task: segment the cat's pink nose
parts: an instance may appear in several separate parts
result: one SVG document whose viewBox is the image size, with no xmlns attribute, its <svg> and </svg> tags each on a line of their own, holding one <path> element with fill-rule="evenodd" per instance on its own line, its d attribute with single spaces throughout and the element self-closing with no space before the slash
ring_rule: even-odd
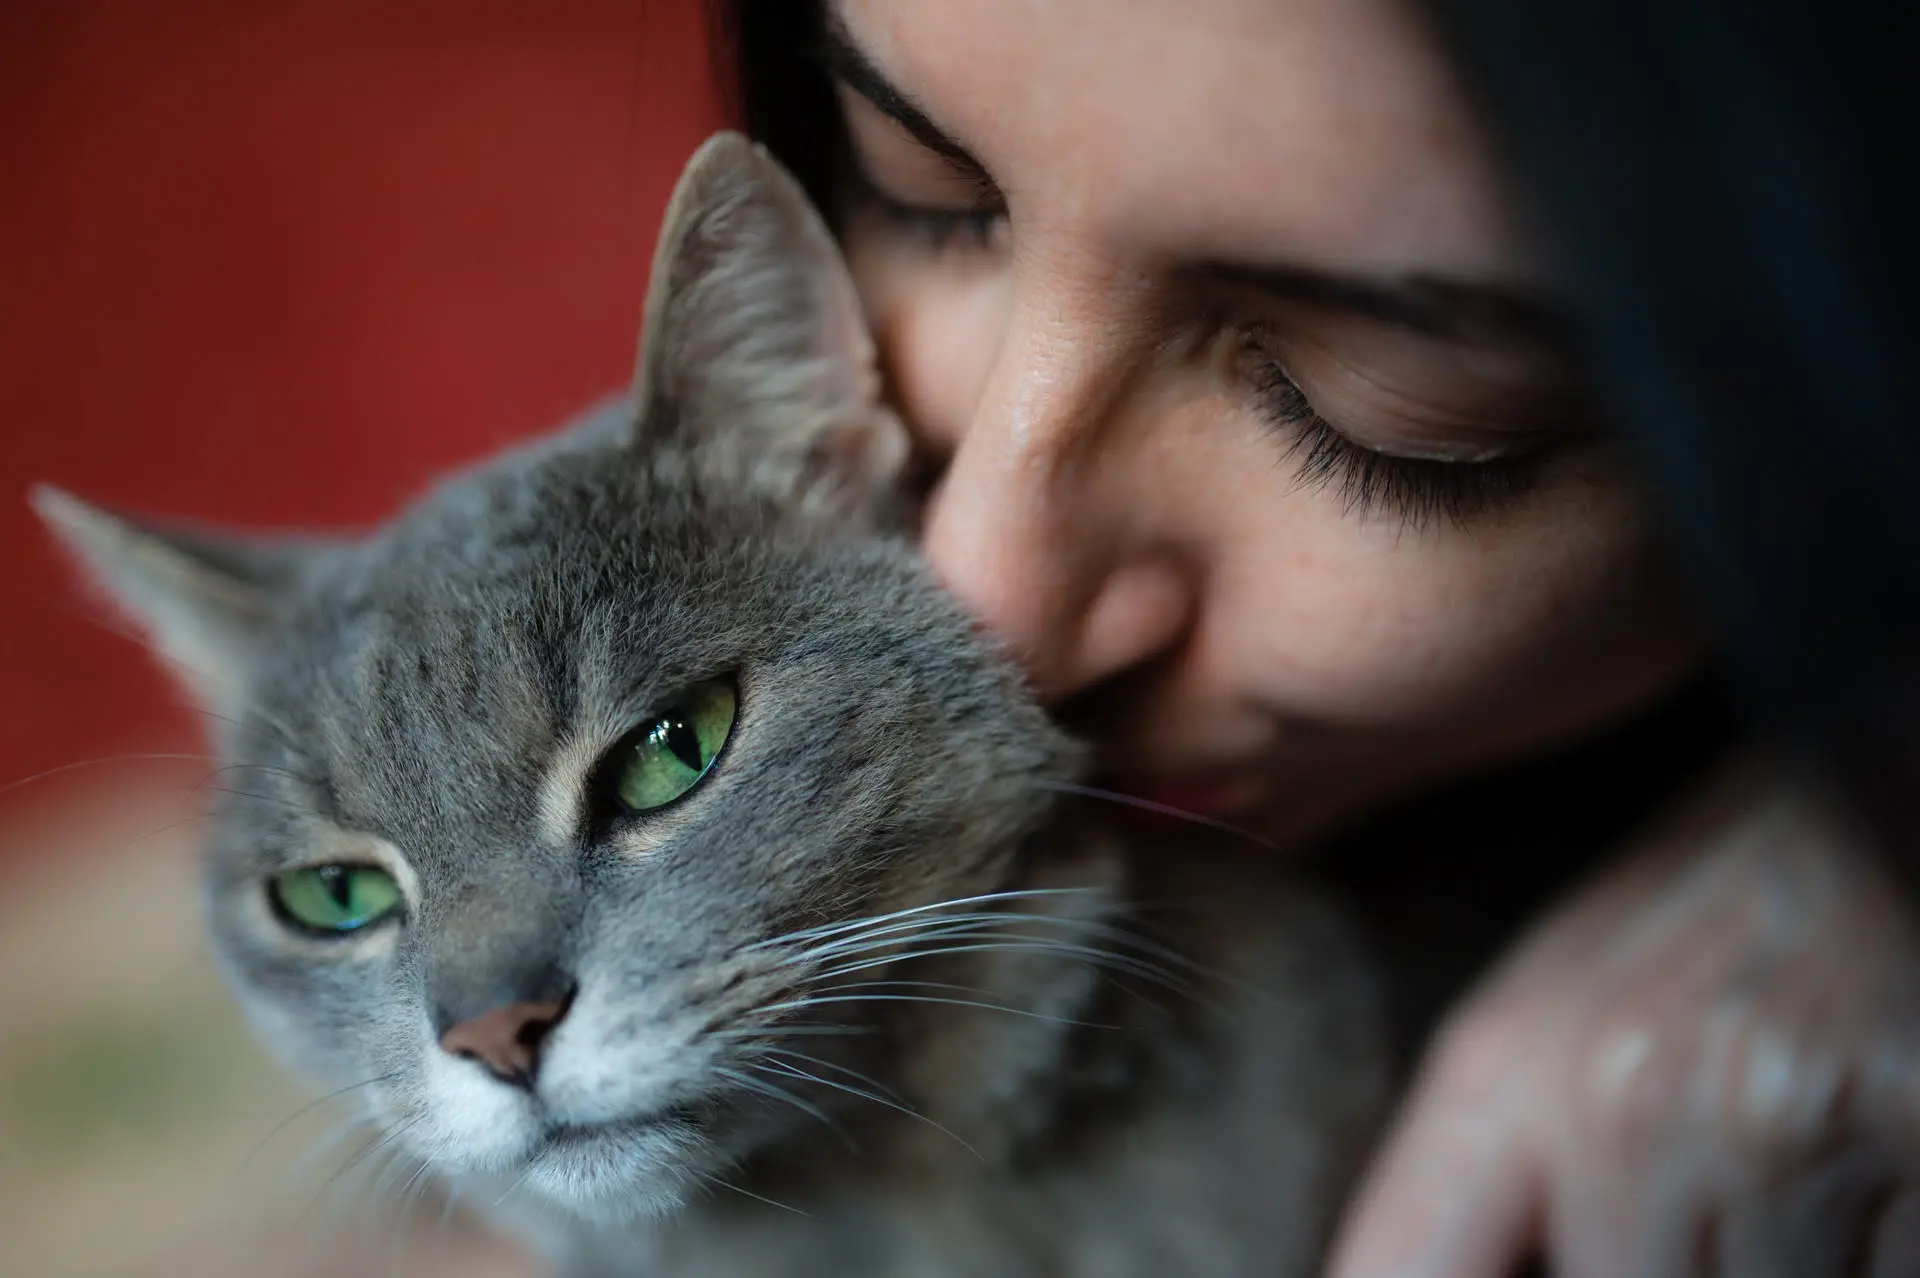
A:
<svg viewBox="0 0 1920 1278">
<path fill-rule="evenodd" d="M 559 999 L 505 1004 L 449 1027 L 440 1037 L 440 1046 L 450 1054 L 476 1061 L 501 1081 L 530 1089 L 537 1069 L 541 1044 L 566 1015 L 571 997 Z"/>
</svg>

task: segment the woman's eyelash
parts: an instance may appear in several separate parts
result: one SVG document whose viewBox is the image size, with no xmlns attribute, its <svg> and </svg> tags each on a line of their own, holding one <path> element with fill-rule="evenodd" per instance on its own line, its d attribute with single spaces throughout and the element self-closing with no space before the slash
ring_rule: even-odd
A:
<svg viewBox="0 0 1920 1278">
<path fill-rule="evenodd" d="M 893 197 L 856 169 L 852 176 L 853 195 L 859 203 L 875 211 L 894 227 L 919 239 L 930 249 L 940 249 L 955 245 L 983 249 L 991 247 L 996 231 L 1007 216 L 1004 206 L 952 207 L 923 205 Z"/>
<path fill-rule="evenodd" d="M 1297 466 L 1299 485 L 1316 490 L 1332 489 L 1340 495 L 1349 513 L 1363 516 L 1387 509 L 1415 529 L 1427 528 L 1439 519 L 1458 525 L 1529 490 L 1536 476 L 1535 457 L 1524 456 L 1480 462 L 1453 462 L 1397 457 L 1356 444 L 1320 415 L 1278 362 L 1260 353 L 1254 367 L 1254 386 L 1264 411 L 1273 423 L 1292 435 L 1286 454 Z"/>
</svg>

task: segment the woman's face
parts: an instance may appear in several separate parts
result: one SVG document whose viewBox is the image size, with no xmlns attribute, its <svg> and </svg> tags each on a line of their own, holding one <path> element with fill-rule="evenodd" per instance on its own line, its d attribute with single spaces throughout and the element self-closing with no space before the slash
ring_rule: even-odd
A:
<svg viewBox="0 0 1920 1278">
<path fill-rule="evenodd" d="M 1614 717 L 1672 684 L 1697 653 L 1624 468 L 1594 431 L 1543 274 L 1455 85 L 1407 12 L 1388 0 L 837 0 L 829 42 L 858 172 L 843 220 L 847 252 L 880 343 L 891 395 L 938 469 L 924 540 L 943 578 L 1025 663 L 1036 686 L 1104 744 L 1106 772 L 1126 789 L 1192 809 L 1237 814 L 1263 808 L 1268 825 L 1300 832 L 1359 807 Z"/>
</svg>

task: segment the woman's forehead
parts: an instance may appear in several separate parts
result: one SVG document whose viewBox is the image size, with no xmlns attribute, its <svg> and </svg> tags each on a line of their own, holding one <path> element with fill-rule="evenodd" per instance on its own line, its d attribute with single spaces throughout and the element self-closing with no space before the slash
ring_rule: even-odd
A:
<svg viewBox="0 0 1920 1278">
<path fill-rule="evenodd" d="M 840 28 L 878 70 L 986 168 L 1023 219 L 1152 252 L 1232 258 L 1268 257 L 1376 273 L 1437 270 L 1525 283 L 1533 274 L 1491 158 L 1452 76 L 1407 9 L 1389 0 L 981 0 L 834 0 Z"/>
</svg>

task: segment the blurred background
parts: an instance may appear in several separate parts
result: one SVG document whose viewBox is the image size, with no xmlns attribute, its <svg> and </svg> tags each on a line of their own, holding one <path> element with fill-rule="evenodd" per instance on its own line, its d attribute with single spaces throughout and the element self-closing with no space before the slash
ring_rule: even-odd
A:
<svg viewBox="0 0 1920 1278">
<path fill-rule="evenodd" d="M 192 871 L 204 802 L 200 726 L 140 651 L 76 585 L 23 504 L 28 484 L 47 479 L 109 504 L 243 523 L 333 526 L 375 520 L 447 466 L 548 428 L 626 380 L 657 219 L 682 160 L 718 120 L 697 0 L 280 0 L 7 0 L 0 8 L 0 582 L 0 1099 L 0 1274 L 63 1275 L 521 1274 L 526 1262 L 432 1206 L 408 1226 L 390 1209 L 401 1179 L 380 1186 L 378 1161 L 332 1181 L 354 1146 L 325 1147 L 334 1114 L 312 1110 L 251 1043 L 209 969 L 200 941 Z"/>
</svg>

